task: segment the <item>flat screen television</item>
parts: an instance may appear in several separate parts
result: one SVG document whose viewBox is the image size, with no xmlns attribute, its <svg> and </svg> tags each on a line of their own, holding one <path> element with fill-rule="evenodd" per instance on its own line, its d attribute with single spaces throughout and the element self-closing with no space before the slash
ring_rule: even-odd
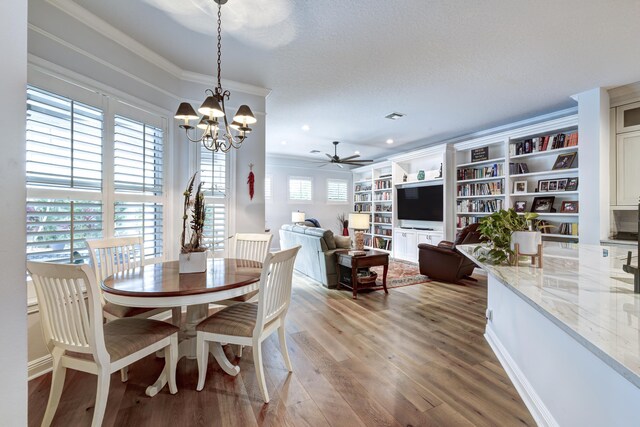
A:
<svg viewBox="0 0 640 427">
<path fill-rule="evenodd" d="M 443 185 L 433 185 L 429 186 L 421 186 L 402 188 L 397 188 L 398 219 L 405 220 L 443 221 Z"/>
</svg>

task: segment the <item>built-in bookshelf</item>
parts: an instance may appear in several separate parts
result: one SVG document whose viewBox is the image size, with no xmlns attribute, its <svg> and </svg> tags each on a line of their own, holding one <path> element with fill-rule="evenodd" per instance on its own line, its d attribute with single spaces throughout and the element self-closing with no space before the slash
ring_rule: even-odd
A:
<svg viewBox="0 0 640 427">
<path fill-rule="evenodd" d="M 476 141 L 466 144 L 461 144 L 456 147 L 455 159 L 456 163 L 455 178 L 456 182 L 455 205 L 455 227 L 459 230 L 470 224 L 479 222 L 481 218 L 501 209 L 505 208 L 505 196 L 506 192 L 505 185 L 505 141 L 501 139 L 486 141 Z"/>
<path fill-rule="evenodd" d="M 508 146 L 509 172 L 508 186 L 510 206 L 524 213 L 534 211 L 540 214 L 535 224 L 539 225 L 545 239 L 578 241 L 579 233 L 579 146 L 580 148 L 577 124 L 568 128 L 554 129 L 529 136 L 521 136 L 509 139 Z"/>
<path fill-rule="evenodd" d="M 354 169 L 354 212 L 370 213 L 370 229 L 365 233 L 364 241 L 365 247 L 392 251 L 393 209 L 393 190 L 392 169 L 389 162 Z"/>
</svg>

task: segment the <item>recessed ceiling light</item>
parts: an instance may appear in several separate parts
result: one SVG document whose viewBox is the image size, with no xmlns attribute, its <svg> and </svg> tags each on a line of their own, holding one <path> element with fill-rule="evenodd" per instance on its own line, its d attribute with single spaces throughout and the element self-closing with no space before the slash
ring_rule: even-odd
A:
<svg viewBox="0 0 640 427">
<path fill-rule="evenodd" d="M 354 154 L 359 155 L 360 153 L 357 149 L 354 153 Z"/>
<path fill-rule="evenodd" d="M 386 142 L 388 144 L 393 144 L 394 142 L 394 140 L 392 139 L 387 139 Z"/>
<path fill-rule="evenodd" d="M 281 142 L 282 145 L 286 145 L 287 143 L 288 142 L 284 140 L 282 141 Z"/>
<path fill-rule="evenodd" d="M 305 131 L 309 131 L 310 129 L 309 125 L 305 124 L 302 126 L 302 130 Z"/>
<path fill-rule="evenodd" d="M 406 116 L 404 115 L 406 114 L 397 112 L 393 112 L 389 114 L 384 117 L 391 120 L 396 120 L 400 118 Z"/>
</svg>

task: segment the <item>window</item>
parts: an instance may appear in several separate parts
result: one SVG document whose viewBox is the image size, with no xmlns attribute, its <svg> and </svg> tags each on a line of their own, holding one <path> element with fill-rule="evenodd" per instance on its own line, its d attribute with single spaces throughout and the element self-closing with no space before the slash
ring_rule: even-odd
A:
<svg viewBox="0 0 640 427">
<path fill-rule="evenodd" d="M 271 200 L 272 198 L 272 177 L 267 175 L 268 176 L 265 176 L 264 188 L 265 192 L 265 200 Z"/>
<path fill-rule="evenodd" d="M 103 205 L 101 199 L 103 162 L 102 157 L 103 117 L 102 110 L 34 87 L 27 88 L 26 147 L 26 176 L 27 192 L 26 215 L 27 260 L 62 262 L 84 262 L 88 257 L 84 238 L 101 238 L 103 234 Z"/>
<path fill-rule="evenodd" d="M 27 259 L 34 260 L 73 263 L 87 262 L 89 258 L 85 240 L 114 236 L 142 235 L 144 239 L 145 255 L 149 258 L 163 257 L 163 199 L 164 159 L 163 138 L 165 132 L 161 127 L 115 114 L 115 108 L 127 111 L 127 115 L 146 117 L 152 122 L 161 123 L 163 119 L 124 104 L 109 102 L 109 98 L 98 92 L 71 87 L 69 91 L 104 108 L 100 108 L 34 87 L 30 85 L 27 90 L 26 149 L 27 193 Z M 105 115 L 113 119 L 113 133 L 104 131 Z"/>
<path fill-rule="evenodd" d="M 206 211 L 205 216 L 204 241 L 212 253 L 223 253 L 227 247 L 229 232 L 229 224 L 227 215 L 229 203 L 229 169 L 228 164 L 231 153 L 213 152 L 207 149 L 201 144 L 199 144 L 200 168 L 200 178 L 203 183 L 203 189 L 205 196 Z"/>
<path fill-rule="evenodd" d="M 289 201 L 312 201 L 312 189 L 313 185 L 312 178 L 308 177 L 290 177 L 289 180 L 288 191 L 289 189 Z"/>
<path fill-rule="evenodd" d="M 348 184 L 347 180 L 337 179 L 327 179 L 327 203 L 348 203 Z"/>
</svg>

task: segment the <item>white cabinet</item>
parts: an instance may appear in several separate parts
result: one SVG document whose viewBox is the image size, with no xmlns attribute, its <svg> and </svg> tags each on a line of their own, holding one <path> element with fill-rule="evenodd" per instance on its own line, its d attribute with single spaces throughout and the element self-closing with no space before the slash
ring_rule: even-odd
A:
<svg viewBox="0 0 640 427">
<path fill-rule="evenodd" d="M 425 232 L 419 231 L 417 234 L 417 244 L 424 243 L 436 246 L 444 239 L 443 233 L 436 231 L 429 231 Z"/>
<path fill-rule="evenodd" d="M 413 262 L 417 262 L 417 237 L 416 232 L 412 230 L 396 229 L 394 232 L 394 256 L 395 258 Z"/>
<path fill-rule="evenodd" d="M 637 205 L 640 194 L 640 131 L 636 131 L 617 135 L 616 149 L 617 153 L 617 205 L 621 206 L 630 205 Z"/>
<path fill-rule="evenodd" d="M 620 133 L 638 131 L 640 131 L 640 102 L 636 102 L 634 103 L 618 107 L 617 108 L 616 132 Z"/>
</svg>

